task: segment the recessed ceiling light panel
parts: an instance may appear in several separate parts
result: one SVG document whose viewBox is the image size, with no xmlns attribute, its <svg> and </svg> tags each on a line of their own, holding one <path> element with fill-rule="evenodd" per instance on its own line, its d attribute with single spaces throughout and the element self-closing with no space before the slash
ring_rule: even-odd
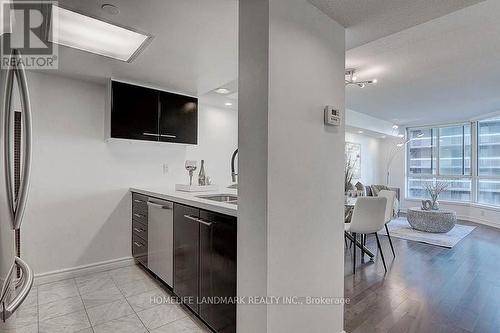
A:
<svg viewBox="0 0 500 333">
<path fill-rule="evenodd" d="M 51 30 L 48 37 L 49 41 L 65 46 L 104 56 L 127 62 L 131 62 L 150 41 L 152 36 L 134 31 L 60 7 L 53 5 L 51 7 Z M 57 18 L 57 26 L 53 25 L 54 18 Z"/>
</svg>

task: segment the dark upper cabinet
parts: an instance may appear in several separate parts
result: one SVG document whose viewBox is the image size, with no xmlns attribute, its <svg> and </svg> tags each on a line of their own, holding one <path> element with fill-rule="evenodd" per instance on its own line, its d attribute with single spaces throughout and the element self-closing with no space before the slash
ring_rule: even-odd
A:
<svg viewBox="0 0 500 333">
<path fill-rule="evenodd" d="M 166 92 L 160 92 L 160 118 L 159 125 L 160 141 L 165 142 L 173 142 L 189 144 L 197 144 L 198 118 L 197 99 L 192 97 L 184 96 Z"/>
<path fill-rule="evenodd" d="M 113 81 L 112 86 L 111 121 L 111 137 L 116 138 L 155 141 L 159 141 L 158 122 L 159 111 L 158 98 L 159 92 L 155 90 L 119 82 Z"/>
<path fill-rule="evenodd" d="M 197 98 L 161 91 L 120 82 L 112 81 L 110 92 L 110 118 L 106 124 L 110 129 L 110 138 L 142 140 L 190 144 L 197 144 L 198 121 Z"/>
</svg>

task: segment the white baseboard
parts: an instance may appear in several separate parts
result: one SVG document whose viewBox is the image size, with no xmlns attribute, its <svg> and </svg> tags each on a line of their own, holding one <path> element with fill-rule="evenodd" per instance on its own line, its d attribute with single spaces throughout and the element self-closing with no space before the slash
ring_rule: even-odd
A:
<svg viewBox="0 0 500 333">
<path fill-rule="evenodd" d="M 463 220 L 471 222 L 488 226 L 500 229 L 500 223 L 497 223 L 489 220 L 477 218 L 475 217 L 461 216 L 457 216 L 458 221 L 459 220 Z"/>
<path fill-rule="evenodd" d="M 119 268 L 129 266 L 135 263 L 133 257 L 125 257 L 123 258 L 115 259 L 91 264 L 79 266 L 71 268 L 53 271 L 39 274 L 35 274 L 35 280 L 34 284 L 37 285 L 44 284 L 77 277 L 81 276 L 100 272 Z"/>
</svg>

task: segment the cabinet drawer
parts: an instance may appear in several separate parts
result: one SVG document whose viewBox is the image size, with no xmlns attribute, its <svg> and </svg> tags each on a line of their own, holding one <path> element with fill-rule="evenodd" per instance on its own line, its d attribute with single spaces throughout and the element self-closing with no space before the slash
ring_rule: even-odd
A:
<svg viewBox="0 0 500 333">
<path fill-rule="evenodd" d="M 147 241 L 146 241 L 135 234 L 133 234 L 132 237 L 132 253 L 133 257 L 147 267 L 148 261 L 148 248 Z"/>
<path fill-rule="evenodd" d="M 148 229 L 147 225 L 141 223 L 137 221 L 133 221 L 132 224 L 132 233 L 137 236 L 138 236 L 147 242 L 148 240 Z"/>
<path fill-rule="evenodd" d="M 141 223 L 147 226 L 148 222 L 148 215 L 141 212 L 132 212 L 132 221 L 135 222 Z"/>
<path fill-rule="evenodd" d="M 147 217 L 148 208 L 147 204 L 148 200 L 148 197 L 140 194 L 134 193 L 132 195 L 132 210 L 133 214 L 137 214 L 146 216 Z"/>
</svg>

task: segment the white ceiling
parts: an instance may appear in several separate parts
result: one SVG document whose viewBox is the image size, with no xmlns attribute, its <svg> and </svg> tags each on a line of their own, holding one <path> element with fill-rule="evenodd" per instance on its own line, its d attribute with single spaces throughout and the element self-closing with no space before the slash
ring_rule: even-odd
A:
<svg viewBox="0 0 500 333">
<path fill-rule="evenodd" d="M 200 100 L 203 103 L 211 105 L 216 107 L 225 109 L 238 110 L 238 80 L 234 80 L 223 85 L 220 85 L 220 88 L 225 88 L 230 92 L 226 94 L 219 94 L 213 90 L 203 95 Z M 230 103 L 231 105 L 226 104 Z"/>
<path fill-rule="evenodd" d="M 353 48 L 414 26 L 463 8 L 477 3 L 484 0 L 308 0 L 339 23 L 346 27 L 346 45 L 347 49 Z"/>
<path fill-rule="evenodd" d="M 500 0 L 489 0 L 353 49 L 348 51 L 346 57 L 346 67 L 359 68 L 358 79 L 378 78 L 379 84 L 361 89 L 357 87 L 346 87 L 347 108 L 399 124 L 424 124 L 464 120 L 500 110 L 500 18 Z"/>
<path fill-rule="evenodd" d="M 201 95 L 236 78 L 238 69 L 237 58 L 238 13 L 237 0 L 149 0 L 145 1 L 131 0 L 59 0 L 60 6 L 124 26 L 154 35 L 152 43 L 130 64 L 61 46 L 59 48 L 59 74 L 97 80 L 113 77 L 192 95 Z M 107 14 L 101 10 L 101 4 L 110 3 L 116 5 L 121 12 L 117 15 Z"/>
</svg>

